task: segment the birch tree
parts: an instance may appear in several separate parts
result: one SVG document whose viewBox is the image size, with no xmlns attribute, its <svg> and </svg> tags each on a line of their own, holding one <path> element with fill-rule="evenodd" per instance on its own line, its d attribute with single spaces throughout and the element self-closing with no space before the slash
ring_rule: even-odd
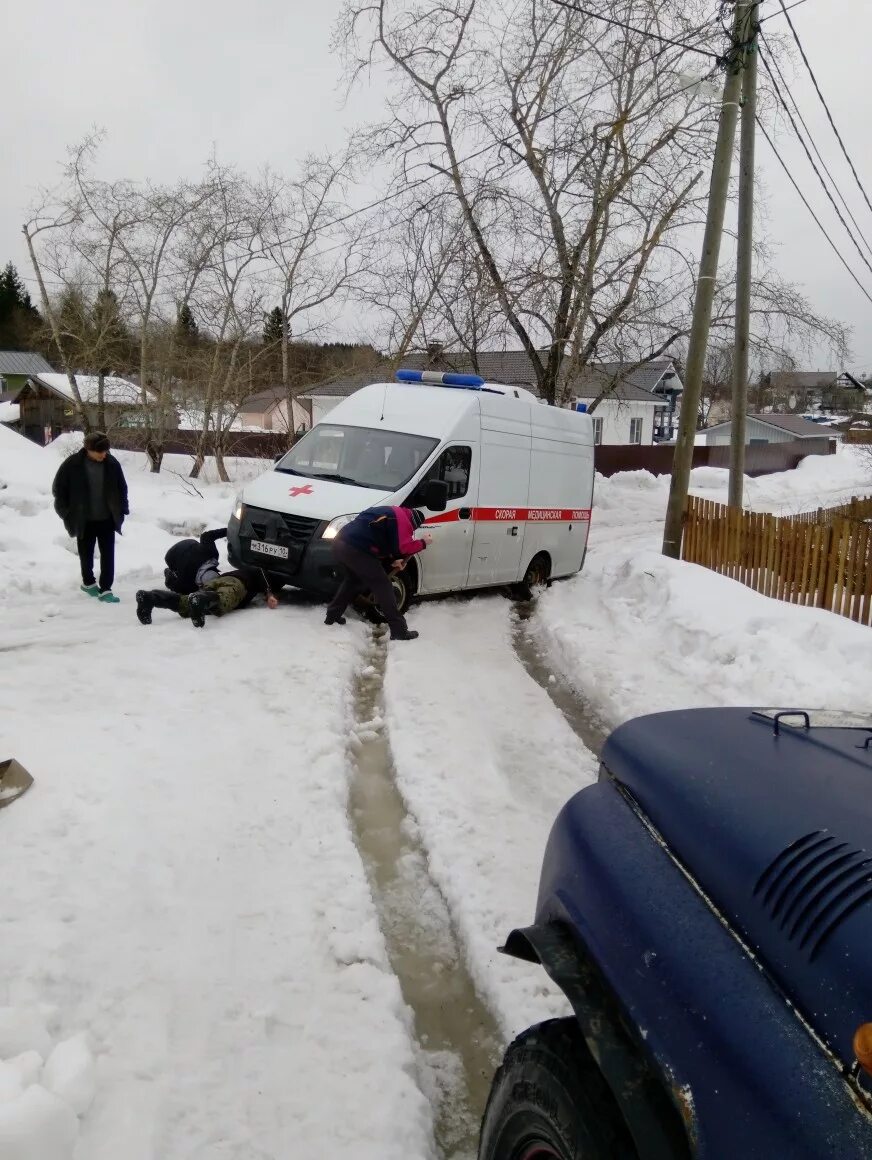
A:
<svg viewBox="0 0 872 1160">
<path fill-rule="evenodd" d="M 665 5 L 649 0 L 624 0 L 620 17 L 642 33 L 630 34 L 556 5 L 522 0 L 508 8 L 493 0 L 346 0 L 338 37 L 357 72 L 384 61 L 392 72 L 392 117 L 372 134 L 373 149 L 395 161 L 397 182 L 435 176 L 460 209 L 470 246 L 475 250 L 510 333 L 528 355 L 541 396 L 555 403 L 565 358 L 581 368 L 597 356 L 611 332 L 630 317 L 642 287 L 656 281 L 655 266 L 662 245 L 698 218 L 711 143 L 711 119 L 677 72 L 685 50 L 653 51 L 650 37 L 663 29 Z M 685 36 L 705 37 L 676 14 Z"/>
</svg>

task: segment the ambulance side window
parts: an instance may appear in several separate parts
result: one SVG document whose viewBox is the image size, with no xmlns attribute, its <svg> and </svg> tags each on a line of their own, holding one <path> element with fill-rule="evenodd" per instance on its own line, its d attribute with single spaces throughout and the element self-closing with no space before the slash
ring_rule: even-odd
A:
<svg viewBox="0 0 872 1160">
<path fill-rule="evenodd" d="M 423 485 L 432 480 L 445 481 L 448 485 L 448 500 L 460 499 L 467 493 L 471 468 L 472 453 L 470 446 L 453 446 L 445 450 L 442 454 L 430 467 L 420 482 L 409 502 L 414 506 L 417 496 Z"/>
</svg>

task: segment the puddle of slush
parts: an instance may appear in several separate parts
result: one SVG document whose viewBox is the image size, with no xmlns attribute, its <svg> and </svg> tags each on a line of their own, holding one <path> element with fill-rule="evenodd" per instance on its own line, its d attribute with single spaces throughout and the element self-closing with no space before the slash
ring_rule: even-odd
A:
<svg viewBox="0 0 872 1160">
<path fill-rule="evenodd" d="M 375 643 L 358 678 L 355 700 L 355 739 L 352 746 L 353 770 L 350 792 L 350 815 L 355 838 L 369 878 L 389 955 L 405 1000 L 413 1013 L 420 1065 L 420 1083 L 433 1108 L 437 1152 L 443 1160 L 475 1160 L 479 1127 L 493 1075 L 501 1057 L 502 1046 L 495 1022 L 478 997 L 462 957 L 445 901 L 429 876 L 426 858 L 395 782 L 391 754 L 382 719 L 382 691 L 386 653 L 384 643 Z"/>
</svg>

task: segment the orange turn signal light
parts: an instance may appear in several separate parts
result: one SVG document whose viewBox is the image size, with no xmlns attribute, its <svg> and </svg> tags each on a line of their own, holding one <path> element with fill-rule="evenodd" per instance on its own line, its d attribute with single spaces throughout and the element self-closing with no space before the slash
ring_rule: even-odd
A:
<svg viewBox="0 0 872 1160">
<path fill-rule="evenodd" d="M 872 1075 L 872 1023 L 865 1023 L 860 1026 L 855 1033 L 853 1040 L 853 1048 L 856 1058 L 860 1065 L 868 1074 Z"/>
</svg>

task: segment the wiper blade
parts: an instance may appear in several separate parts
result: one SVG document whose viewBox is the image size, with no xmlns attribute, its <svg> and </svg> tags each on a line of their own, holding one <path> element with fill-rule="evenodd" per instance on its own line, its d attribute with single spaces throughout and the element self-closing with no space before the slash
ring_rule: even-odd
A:
<svg viewBox="0 0 872 1160">
<path fill-rule="evenodd" d="M 353 478 L 337 474 L 327 473 L 313 473 L 310 478 L 339 482 L 348 485 L 360 486 L 359 481 Z"/>
<path fill-rule="evenodd" d="M 302 475 L 302 473 L 292 468 L 288 467 L 283 467 L 276 465 L 274 469 L 279 472 L 298 476 Z"/>
</svg>

